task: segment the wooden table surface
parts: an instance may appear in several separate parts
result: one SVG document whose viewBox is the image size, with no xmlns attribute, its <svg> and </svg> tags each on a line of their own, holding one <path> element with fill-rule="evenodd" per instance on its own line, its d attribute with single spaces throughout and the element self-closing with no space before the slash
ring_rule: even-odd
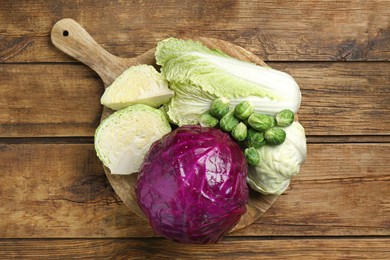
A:
<svg viewBox="0 0 390 260">
<path fill-rule="evenodd" d="M 86 258 L 161 259 L 185 258 L 224 259 L 311 258 L 390 259 L 390 7 L 390 0 L 362 1 L 309 0 L 295 1 L 191 1 L 187 0 L 111 1 L 45 1 L 2 0 L 0 7 L 0 259 Z M 93 71 L 57 50 L 50 42 L 50 30 L 55 22 L 66 17 L 76 19 L 106 49 L 116 55 L 127 57 L 136 56 L 155 46 L 157 41 L 170 36 L 202 36 L 218 38 L 237 44 L 255 53 L 273 67 L 283 70 L 294 76 L 301 87 L 303 97 L 299 117 L 307 132 L 308 158 L 299 175 L 294 178 L 290 187 L 264 216 L 252 225 L 227 237 L 217 245 L 181 245 L 156 236 L 147 223 L 128 210 L 110 187 L 93 147 L 93 133 L 98 124 L 102 108 L 99 101 L 104 85 Z"/>
</svg>

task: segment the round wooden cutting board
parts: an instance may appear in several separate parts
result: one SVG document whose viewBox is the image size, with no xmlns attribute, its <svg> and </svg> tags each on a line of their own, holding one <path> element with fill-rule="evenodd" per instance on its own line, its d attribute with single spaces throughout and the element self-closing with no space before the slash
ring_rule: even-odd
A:
<svg viewBox="0 0 390 260">
<path fill-rule="evenodd" d="M 154 57 L 155 49 L 152 49 L 139 56 L 132 58 L 123 58 L 110 54 L 94 41 L 92 37 L 87 33 L 83 27 L 75 21 L 71 19 L 64 19 L 57 22 L 53 27 L 51 33 L 51 38 L 54 45 L 65 53 L 82 62 L 92 69 L 100 76 L 106 88 L 125 70 L 129 67 L 134 65 L 145 64 L 155 65 L 155 59 Z M 137 174 L 127 175 L 115 175 L 111 174 L 108 168 L 104 167 L 105 173 L 113 188 L 124 203 L 134 212 L 141 217 L 145 218 L 137 205 L 135 191 L 135 185 L 137 178 Z M 246 214 L 242 216 L 240 221 L 232 231 L 241 229 L 251 224 L 263 215 L 271 206 L 276 201 L 279 196 L 263 195 L 254 191 L 250 190 L 249 199 Z M 215 48 L 220 50 L 233 57 L 243 60 L 255 63 L 259 65 L 267 66 L 262 60 L 252 53 L 234 44 L 221 40 L 209 38 L 196 37 L 191 39 L 199 41 L 210 48 Z M 102 115 L 102 121 L 114 111 L 104 107 Z"/>
</svg>

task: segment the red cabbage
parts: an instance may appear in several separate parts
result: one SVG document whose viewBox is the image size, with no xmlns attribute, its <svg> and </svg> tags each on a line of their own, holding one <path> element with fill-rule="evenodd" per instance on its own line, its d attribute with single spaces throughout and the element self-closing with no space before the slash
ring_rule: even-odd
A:
<svg viewBox="0 0 390 260">
<path fill-rule="evenodd" d="M 215 128 L 208 128 L 195 125 L 180 127 L 153 144 L 143 162 L 136 184 L 136 192 L 138 205 L 146 216 L 155 232 L 169 239 L 185 243 L 214 243 L 218 241 L 237 224 L 241 217 L 246 211 L 246 204 L 248 200 L 248 188 L 246 183 L 247 171 L 247 164 L 239 145 L 231 139 L 229 135 Z"/>
</svg>

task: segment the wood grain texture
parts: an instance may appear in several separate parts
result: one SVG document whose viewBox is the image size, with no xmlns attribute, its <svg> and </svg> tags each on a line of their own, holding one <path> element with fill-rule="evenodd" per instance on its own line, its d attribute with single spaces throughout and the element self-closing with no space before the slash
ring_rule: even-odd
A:
<svg viewBox="0 0 390 260">
<path fill-rule="evenodd" d="M 291 73 L 300 85 L 302 93 L 302 107 L 299 111 L 299 120 L 304 126 L 308 135 L 323 135 L 327 136 L 338 135 L 390 135 L 390 63 L 295 63 L 269 64 L 275 68 Z"/>
<path fill-rule="evenodd" d="M 302 168 L 302 173 L 292 180 L 292 184 L 287 192 L 283 195 L 279 199 L 267 213 L 264 217 L 237 235 L 249 235 L 253 232 L 259 234 L 279 236 L 327 236 L 390 235 L 390 206 L 389 187 L 390 173 L 388 166 L 390 159 L 390 144 L 319 144 L 308 146 L 308 158 Z"/>
<path fill-rule="evenodd" d="M 3 218 L 0 225 L 0 237 L 40 237 L 44 236 L 57 237 L 78 237 L 83 236 L 98 237 L 133 236 L 137 233 L 141 235 L 152 233 L 146 222 L 130 213 L 128 209 L 118 198 L 108 182 L 92 145 L 80 144 L 70 145 L 24 144 L 0 145 L 0 198 L 0 214 Z M 133 226 L 137 231 L 127 229 Z"/>
<path fill-rule="evenodd" d="M 0 152 L 0 216 L 4 216 L 0 222 L 0 238 L 97 237 L 147 237 L 154 236 L 148 224 L 131 212 L 117 197 L 107 181 L 100 162 L 97 158 L 92 144 L 1 144 Z M 293 179 L 290 187 L 261 219 L 248 227 L 230 235 L 235 236 L 358 236 L 371 235 L 390 236 L 390 212 L 389 187 L 390 173 L 387 168 L 390 157 L 390 144 L 309 144 L 307 162 L 303 165 L 301 173 Z"/>
<path fill-rule="evenodd" d="M 74 66 L 54 64 L 48 65 L 0 65 L 0 102 L 2 105 L 0 108 L 0 135 L 3 137 L 19 137 L 28 136 L 32 137 L 43 136 L 78 136 L 93 135 L 94 132 L 100 121 L 100 116 L 102 109 L 100 102 L 100 97 L 103 93 L 103 88 L 100 80 L 90 69 L 83 66 Z"/>
<path fill-rule="evenodd" d="M 71 61 L 73 60 L 54 48 L 49 40 L 50 30 L 57 20 L 67 17 L 80 21 L 98 42 L 115 55 L 126 57 L 136 56 L 153 47 L 157 41 L 170 36 L 201 36 L 219 38 L 240 45 L 267 60 L 304 60 L 319 61 L 342 60 L 390 60 L 390 2 L 386 0 L 366 1 L 347 0 L 343 1 L 329 0 L 313 1 L 309 0 L 299 1 L 257 1 L 247 0 L 202 2 L 189 0 L 147 1 L 96 1 L 90 0 L 68 1 L 44 1 L 3 0 L 1 5 L 0 26 L 0 62 L 26 62 Z"/>
<path fill-rule="evenodd" d="M 133 58 L 122 58 L 114 55 L 108 52 L 97 43 L 81 25 L 72 19 L 66 18 L 56 22 L 51 31 L 51 39 L 53 44 L 59 49 L 70 56 L 85 64 L 96 72 L 104 82 L 105 87 L 107 87 L 120 75 L 129 67 L 142 64 L 147 64 L 151 65 L 155 63 L 154 55 L 155 49 L 153 48 L 138 56 Z"/>
<path fill-rule="evenodd" d="M 0 104 L 6 104 L 0 107 L 0 137 L 7 137 L 72 136 L 93 136 L 95 130 L 99 123 L 101 111 L 100 98 L 103 92 L 103 85 L 96 75 L 83 65 L 63 64 L 2 64 L 0 68 Z M 284 62 L 282 63 L 270 63 L 272 67 L 286 71 L 293 75 L 301 87 L 302 95 L 302 106 L 299 112 L 300 122 L 304 125 L 307 135 L 313 136 L 380 135 L 390 135 L 390 90 L 389 86 L 390 78 L 390 62 L 350 63 Z M 72 111 L 77 107 L 77 117 Z"/>
<path fill-rule="evenodd" d="M 61 239 L 17 240 L 0 240 L 0 259 L 44 259 L 48 257 L 62 259 L 180 259 L 304 259 L 366 259 L 387 260 L 390 256 L 390 238 L 365 238 L 353 239 L 349 238 L 343 239 L 287 239 L 283 238 L 267 240 L 259 239 L 239 239 L 227 238 L 215 245 L 197 245 L 179 244 L 158 238 L 157 239 L 77 239 L 65 240 Z"/>
</svg>

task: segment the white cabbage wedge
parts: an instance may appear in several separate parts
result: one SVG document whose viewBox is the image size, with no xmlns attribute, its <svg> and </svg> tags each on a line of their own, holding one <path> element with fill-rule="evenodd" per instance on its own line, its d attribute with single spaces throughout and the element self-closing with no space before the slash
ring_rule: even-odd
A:
<svg viewBox="0 0 390 260">
<path fill-rule="evenodd" d="M 137 65 L 129 68 L 120 75 L 105 91 L 101 99 L 101 104 L 106 106 L 114 110 L 119 110 L 138 103 L 147 105 L 156 108 L 163 104 L 168 102 L 173 95 L 173 91 L 169 89 L 168 84 L 154 67 L 149 65 Z"/>
<path fill-rule="evenodd" d="M 97 129 L 95 135 L 95 149 L 99 158 L 105 166 L 109 168 L 112 174 L 130 174 L 138 171 L 143 161 L 144 157 L 152 144 L 163 136 L 172 130 L 167 119 L 162 111 L 142 104 L 136 104 L 114 113 L 104 120 Z"/>
</svg>

